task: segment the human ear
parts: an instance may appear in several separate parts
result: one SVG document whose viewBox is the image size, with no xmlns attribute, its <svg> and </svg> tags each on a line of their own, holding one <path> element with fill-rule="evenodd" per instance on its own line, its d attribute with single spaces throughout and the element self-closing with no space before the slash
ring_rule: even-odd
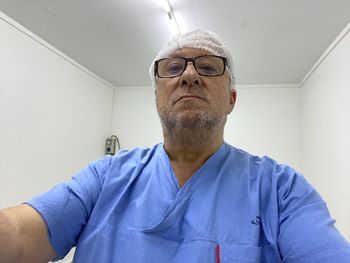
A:
<svg viewBox="0 0 350 263">
<path fill-rule="evenodd" d="M 234 87 L 230 87 L 229 94 L 230 92 L 229 101 L 229 109 L 228 114 L 232 112 L 233 108 L 234 108 L 237 97 L 237 92 L 235 88 Z"/>
</svg>

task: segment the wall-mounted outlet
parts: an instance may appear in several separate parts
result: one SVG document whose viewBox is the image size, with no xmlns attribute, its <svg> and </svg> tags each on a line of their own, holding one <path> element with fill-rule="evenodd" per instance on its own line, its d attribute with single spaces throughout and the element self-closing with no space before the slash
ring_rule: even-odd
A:
<svg viewBox="0 0 350 263">
<path fill-rule="evenodd" d="M 118 145 L 118 151 L 120 147 L 119 145 L 119 141 L 117 137 L 118 136 L 112 135 L 111 137 L 106 139 L 105 152 L 107 154 L 114 155 L 116 152 L 116 145 Z"/>
</svg>

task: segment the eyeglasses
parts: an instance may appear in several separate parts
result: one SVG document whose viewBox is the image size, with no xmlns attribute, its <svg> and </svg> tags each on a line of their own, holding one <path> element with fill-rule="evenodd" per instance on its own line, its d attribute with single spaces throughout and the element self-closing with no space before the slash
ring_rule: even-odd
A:
<svg viewBox="0 0 350 263">
<path fill-rule="evenodd" d="M 170 78 L 180 76 L 186 69 L 188 62 L 192 62 L 195 68 L 199 75 L 206 76 L 219 76 L 224 74 L 227 63 L 227 59 L 224 57 L 212 55 L 203 55 L 205 56 L 200 56 L 193 58 L 176 57 L 168 58 L 163 58 L 155 61 L 155 75 L 161 78 Z"/>
</svg>

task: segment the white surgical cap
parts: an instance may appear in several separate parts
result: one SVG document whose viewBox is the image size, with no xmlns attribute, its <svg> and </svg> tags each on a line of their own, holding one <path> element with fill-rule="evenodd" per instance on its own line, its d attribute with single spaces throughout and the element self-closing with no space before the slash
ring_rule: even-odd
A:
<svg viewBox="0 0 350 263">
<path fill-rule="evenodd" d="M 156 88 L 156 84 L 154 70 L 154 62 L 159 59 L 170 56 L 176 51 L 185 47 L 190 48 L 197 48 L 206 50 L 215 55 L 221 56 L 227 58 L 227 67 L 230 75 L 231 81 L 232 86 L 235 82 L 233 71 L 233 61 L 232 56 L 230 52 L 226 46 L 220 41 L 216 33 L 199 29 L 182 34 L 178 34 L 174 36 L 166 42 L 156 56 L 151 65 L 149 72 L 151 79 L 153 87 Z"/>
</svg>

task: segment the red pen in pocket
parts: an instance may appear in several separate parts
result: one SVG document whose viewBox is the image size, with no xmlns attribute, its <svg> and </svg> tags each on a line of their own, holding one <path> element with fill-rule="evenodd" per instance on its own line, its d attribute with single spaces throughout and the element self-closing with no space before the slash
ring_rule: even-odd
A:
<svg viewBox="0 0 350 263">
<path fill-rule="evenodd" d="M 220 263 L 220 246 L 218 243 L 216 246 L 216 263 Z"/>
</svg>

